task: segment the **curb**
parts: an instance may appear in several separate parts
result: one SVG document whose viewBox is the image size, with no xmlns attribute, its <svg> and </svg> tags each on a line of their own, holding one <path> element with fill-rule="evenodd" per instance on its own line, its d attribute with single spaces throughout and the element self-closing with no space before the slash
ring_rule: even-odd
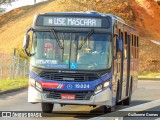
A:
<svg viewBox="0 0 160 120">
<path fill-rule="evenodd" d="M 150 81 L 154 80 L 152 81 L 159 80 L 160 82 L 160 78 L 138 78 L 138 80 L 152 80 Z"/>
<path fill-rule="evenodd" d="M 0 95 L 9 93 L 13 92 L 17 92 L 17 91 L 26 89 L 28 86 L 24 86 L 24 87 L 17 88 L 9 90 L 4 91 L 0 91 Z"/>
</svg>

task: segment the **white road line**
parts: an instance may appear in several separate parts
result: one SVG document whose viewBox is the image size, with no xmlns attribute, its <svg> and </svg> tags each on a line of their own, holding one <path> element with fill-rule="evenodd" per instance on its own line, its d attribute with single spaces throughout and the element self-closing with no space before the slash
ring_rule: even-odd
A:
<svg viewBox="0 0 160 120">
<path fill-rule="evenodd" d="M 138 111 L 136 110 L 141 111 L 142 111 L 152 108 L 159 106 L 160 106 L 160 99 L 158 100 L 157 100 L 150 102 L 138 105 L 131 107 L 120 110 L 118 111 Z"/>
<path fill-rule="evenodd" d="M 123 117 L 110 117 L 120 113 L 117 112 L 119 112 L 130 111 L 134 111 L 132 112 L 137 111 L 144 111 L 148 109 L 154 108 L 155 107 L 160 106 L 160 99 L 158 100 L 157 100 L 150 102 L 139 105 L 138 105 L 131 107 L 120 110 L 110 113 L 106 114 L 104 118 L 104 114 L 103 116 L 96 117 L 88 120 L 123 120 Z M 129 114 L 126 112 L 127 113 L 122 115 L 124 116 L 127 116 Z M 156 120 L 160 120 L 159 118 Z"/>
</svg>

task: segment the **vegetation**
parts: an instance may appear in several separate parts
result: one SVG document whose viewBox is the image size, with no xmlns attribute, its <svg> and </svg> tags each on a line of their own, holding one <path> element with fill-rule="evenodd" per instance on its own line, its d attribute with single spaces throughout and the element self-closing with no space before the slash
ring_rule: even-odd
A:
<svg viewBox="0 0 160 120">
<path fill-rule="evenodd" d="M 142 78 L 160 78 L 160 73 L 154 73 L 156 72 L 150 73 L 144 73 L 146 72 L 143 73 L 137 77 Z"/>
<path fill-rule="evenodd" d="M 16 0 L 0 0 L 0 5 L 5 4 L 10 5 L 12 1 L 13 2 Z M 0 13 L 6 12 L 5 11 L 5 9 L 0 7 Z"/>
<path fill-rule="evenodd" d="M 14 80 L 0 80 L 0 91 L 13 89 L 27 86 L 28 84 L 28 79 L 16 79 Z"/>
<path fill-rule="evenodd" d="M 16 48 L 17 52 L 16 55 L 19 56 L 20 56 L 20 58 L 29 60 L 29 58 L 24 51 L 24 49 L 22 48 Z"/>
<path fill-rule="evenodd" d="M 16 0 L 0 0 L 0 4 L 8 4 L 15 1 Z"/>
</svg>

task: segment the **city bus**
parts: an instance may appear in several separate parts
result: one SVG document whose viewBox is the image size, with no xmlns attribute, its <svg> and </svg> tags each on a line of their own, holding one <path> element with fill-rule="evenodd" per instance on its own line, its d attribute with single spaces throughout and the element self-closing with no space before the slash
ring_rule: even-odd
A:
<svg viewBox="0 0 160 120">
<path fill-rule="evenodd" d="M 53 110 L 54 104 L 60 104 L 61 106 L 68 105 L 76 105 L 101 106 L 104 108 L 104 112 L 109 112 L 114 111 L 116 105 L 130 105 L 131 101 L 131 97 L 137 86 L 138 78 L 138 62 L 139 42 L 138 31 L 134 28 L 125 23 L 123 19 L 115 15 L 109 14 L 104 14 L 94 11 L 88 11 L 84 12 L 55 12 L 39 14 L 35 16 L 32 27 L 27 30 L 24 39 L 24 45 L 23 45 L 26 55 L 30 57 L 29 81 L 28 94 L 28 102 L 33 104 L 37 103 L 41 103 L 42 111 L 50 113 Z"/>
</svg>

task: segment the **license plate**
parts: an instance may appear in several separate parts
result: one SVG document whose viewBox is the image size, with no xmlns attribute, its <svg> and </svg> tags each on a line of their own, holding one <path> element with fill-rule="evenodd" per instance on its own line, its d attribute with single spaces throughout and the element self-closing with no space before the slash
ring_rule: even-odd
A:
<svg viewBox="0 0 160 120">
<path fill-rule="evenodd" d="M 75 100 L 75 95 L 69 94 L 61 94 L 61 99 L 66 100 Z"/>
</svg>

